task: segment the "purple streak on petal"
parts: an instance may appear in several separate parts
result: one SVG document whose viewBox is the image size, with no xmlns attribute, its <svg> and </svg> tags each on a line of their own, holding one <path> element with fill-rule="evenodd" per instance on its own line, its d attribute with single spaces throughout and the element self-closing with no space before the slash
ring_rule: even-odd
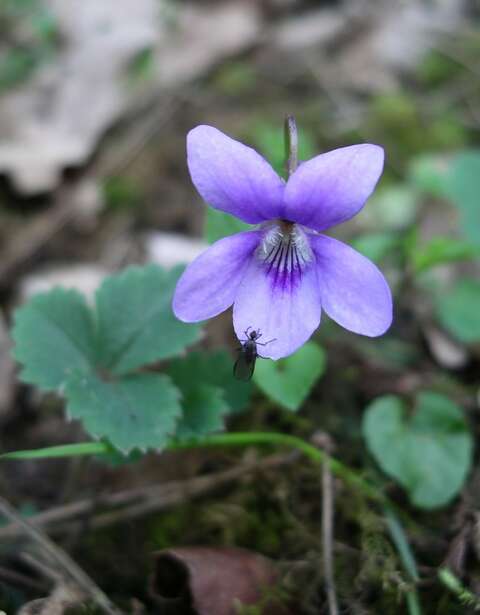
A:
<svg viewBox="0 0 480 615">
<path fill-rule="evenodd" d="M 273 285 L 264 265 L 255 257 L 251 261 L 238 289 L 233 308 L 233 321 L 236 334 L 239 339 L 245 339 L 244 331 L 249 327 L 261 330 L 262 336 L 258 342 L 264 343 L 276 339 L 264 346 L 258 345 L 258 351 L 261 356 L 273 359 L 279 359 L 292 353 L 306 342 L 320 323 L 321 309 L 320 295 L 315 264 L 313 263 L 303 271 L 299 284 L 293 288 L 283 288 L 277 285 Z"/>
<path fill-rule="evenodd" d="M 185 322 L 196 322 L 208 319 L 219 314 L 232 305 L 240 282 L 251 257 L 261 237 L 261 231 L 248 231 L 224 238 L 216 242 L 189 265 L 178 281 L 173 300 L 173 311 L 177 318 Z"/>
<path fill-rule="evenodd" d="M 315 258 L 309 244 L 308 236 L 301 227 L 283 222 L 276 222 L 263 227 L 263 235 L 255 254 L 257 262 L 261 263 L 273 289 L 279 289 L 293 291 L 301 282 L 303 272 Z"/>
<path fill-rule="evenodd" d="M 281 210 L 285 183 L 276 173 L 267 161 L 254 150 L 232 139 L 215 128 L 209 126 L 201 125 L 190 131 L 187 137 L 187 145 L 188 165 L 193 182 L 203 199 L 213 207 L 233 215 L 248 223 L 255 224 L 277 217 Z"/>
<path fill-rule="evenodd" d="M 369 144 L 362 144 L 342 148 L 323 154 L 301 164 L 294 174 L 289 178 L 284 195 L 285 203 L 283 218 L 300 223 L 315 230 L 324 230 L 347 220 L 358 213 L 374 189 L 383 169 L 384 153 L 380 146 Z"/>
<path fill-rule="evenodd" d="M 382 335 L 390 327 L 392 320 L 392 298 L 390 289 L 382 273 L 371 261 L 347 245 L 330 237 L 311 234 L 310 244 L 316 256 L 317 262 L 319 283 L 322 296 L 322 306 L 328 316 L 350 331 L 372 337 Z"/>
</svg>

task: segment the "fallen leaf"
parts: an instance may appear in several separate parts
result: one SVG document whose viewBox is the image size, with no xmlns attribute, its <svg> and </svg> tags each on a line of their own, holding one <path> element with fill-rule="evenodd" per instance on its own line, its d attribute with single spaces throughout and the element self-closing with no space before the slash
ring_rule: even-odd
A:
<svg viewBox="0 0 480 615">
<path fill-rule="evenodd" d="M 140 53 L 150 52 L 152 68 L 148 79 L 142 81 L 141 94 L 158 97 L 167 88 L 177 87 L 198 76 L 223 57 L 242 51 L 255 41 L 260 31 L 260 13 L 254 4 L 235 1 L 222 3 L 214 8 L 199 6 L 195 3 L 178 3 L 172 21 L 167 0 L 47 0 L 46 6 L 62 40 L 61 49 L 26 82 L 3 95 L 0 101 L 0 125 L 9 127 L 0 138 L 0 172 L 7 174 L 17 190 L 27 195 L 51 190 L 60 182 L 63 168 L 83 165 L 106 130 L 138 101 L 140 91 L 128 83 L 128 70 Z"/>
<path fill-rule="evenodd" d="M 155 554 L 155 570 L 150 582 L 150 592 L 155 603 L 161 607 L 163 613 L 198 615 L 237 615 L 241 606 L 257 605 L 259 615 L 291 615 L 291 611 L 285 607 L 277 584 L 278 576 L 275 564 L 268 559 L 256 553 L 237 548 L 183 547 L 160 551 Z"/>
</svg>

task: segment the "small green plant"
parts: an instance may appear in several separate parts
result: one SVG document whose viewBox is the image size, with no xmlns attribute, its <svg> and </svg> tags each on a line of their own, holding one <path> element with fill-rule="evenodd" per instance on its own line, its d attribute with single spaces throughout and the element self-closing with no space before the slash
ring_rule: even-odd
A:
<svg viewBox="0 0 480 615">
<path fill-rule="evenodd" d="M 408 416 L 401 399 L 391 395 L 378 398 L 366 410 L 363 421 L 363 432 L 368 448 L 383 471 L 401 484 L 407 491 L 412 502 L 419 507 L 429 509 L 444 505 L 458 494 L 464 483 L 472 464 L 473 439 L 467 424 L 460 409 L 449 398 L 436 393 L 424 391 L 417 396 L 412 416 Z"/>
<path fill-rule="evenodd" d="M 124 454 L 134 449 L 163 449 L 171 438 L 193 437 L 223 429 L 223 416 L 231 410 L 227 395 L 236 411 L 248 404 L 248 389 L 242 388 L 238 397 L 232 389 L 241 385 L 233 381 L 228 392 L 222 386 L 229 359 L 224 353 L 191 355 L 183 359 L 179 357 L 188 346 L 200 339 L 201 329 L 197 326 L 188 326 L 174 318 L 170 306 L 173 289 L 180 273 L 179 269 L 167 272 L 154 265 L 143 267 L 134 267 L 106 279 L 96 294 L 94 307 L 90 307 L 83 296 L 74 291 L 58 288 L 35 297 L 16 313 L 14 326 L 15 356 L 22 365 L 21 379 L 45 391 L 56 391 L 65 397 L 68 417 L 82 420 L 85 429 L 96 438 L 104 439 Z M 145 369 L 161 361 L 161 368 Z M 200 361 L 202 374 L 198 379 Z"/>
<path fill-rule="evenodd" d="M 374 262 L 398 266 L 398 289 L 430 290 L 437 320 L 459 343 L 476 345 L 480 339 L 480 323 L 476 309 L 480 301 L 480 286 L 475 279 L 463 278 L 446 288 L 431 283 L 438 266 L 478 258 L 478 152 L 463 152 L 448 159 L 422 155 L 411 165 L 406 182 L 385 184 L 372 201 L 371 211 L 358 215 L 360 234 L 353 240 L 357 251 L 323 232 L 359 213 L 384 168 L 382 148 L 367 144 L 342 148 L 299 164 L 294 121 L 288 117 L 286 182 L 258 153 L 209 126 L 199 126 L 190 133 L 188 151 L 191 177 L 208 204 L 205 238 L 212 245 L 185 269 L 164 270 L 158 266 L 133 267 L 105 279 L 91 304 L 78 292 L 58 288 L 36 296 L 16 311 L 13 331 L 14 355 L 22 367 L 20 378 L 27 383 L 64 397 L 67 417 L 80 420 L 91 440 L 41 449 L 3 453 L 2 459 L 36 459 L 97 454 L 114 462 L 135 461 L 146 451 L 180 450 L 192 447 L 279 446 L 293 448 L 342 479 L 348 487 L 375 503 L 391 542 L 382 537 L 382 549 L 372 550 L 368 569 L 392 587 L 411 615 L 420 614 L 419 570 L 401 522 L 408 515 L 384 493 L 389 479 L 403 487 L 413 505 L 425 511 L 447 505 L 461 492 L 472 465 L 473 436 L 461 408 L 451 398 L 434 391 L 412 391 L 411 407 L 398 395 L 376 398 L 365 410 L 362 427 L 367 449 L 385 476 L 370 466 L 375 483 L 301 437 L 275 431 L 234 431 L 221 434 L 229 417 L 250 408 L 251 384 L 233 378 L 234 356 L 224 350 L 208 351 L 196 344 L 202 339 L 202 322 L 233 307 L 233 323 L 243 359 L 250 350 L 247 377 L 270 402 L 264 406 L 294 412 L 300 409 L 327 368 L 326 352 L 313 337 L 323 312 L 346 329 L 371 338 L 384 334 L 392 322 L 392 300 L 389 286 Z M 400 334 L 375 342 L 364 337 L 355 343 L 371 364 L 390 370 L 413 369 L 420 354 L 411 339 Z M 435 235 L 424 242 L 416 225 L 426 195 L 459 213 L 455 236 Z M 104 187 L 111 205 L 133 205 L 138 197 L 137 190 L 117 179 Z M 280 144 L 263 128 L 256 139 L 280 166 Z M 470 597 L 444 573 L 441 579 L 464 603 Z M 412 115 L 408 104 L 393 109 L 398 120 Z M 358 367 L 352 364 L 343 375 L 347 380 Z M 358 417 L 351 431 L 358 434 Z"/>
</svg>

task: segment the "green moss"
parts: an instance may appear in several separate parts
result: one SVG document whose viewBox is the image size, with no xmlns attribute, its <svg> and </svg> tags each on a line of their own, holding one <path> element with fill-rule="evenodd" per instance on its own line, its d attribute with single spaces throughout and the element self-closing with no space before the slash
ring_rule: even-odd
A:
<svg viewBox="0 0 480 615">
<path fill-rule="evenodd" d="M 153 549 L 163 549 L 171 547 L 175 545 L 184 543 L 186 530 L 191 527 L 192 517 L 191 506 L 187 505 L 178 507 L 170 511 L 153 516 L 149 523 L 147 532 L 150 543 L 151 542 Z"/>
<path fill-rule="evenodd" d="M 441 114 L 435 115 L 435 110 L 430 109 L 427 117 L 420 109 L 414 96 L 400 92 L 375 97 L 371 105 L 365 127 L 365 134 L 381 143 L 390 155 L 390 159 L 397 164 L 405 164 L 414 154 L 435 151 L 450 151 L 468 142 L 468 133 L 457 117 L 454 112 L 446 112 L 442 110 Z"/>
</svg>

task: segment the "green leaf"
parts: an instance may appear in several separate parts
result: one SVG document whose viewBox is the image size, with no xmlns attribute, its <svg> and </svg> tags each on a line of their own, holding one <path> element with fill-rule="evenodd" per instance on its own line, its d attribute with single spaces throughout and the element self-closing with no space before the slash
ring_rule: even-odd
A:
<svg viewBox="0 0 480 615">
<path fill-rule="evenodd" d="M 472 279 L 465 278 L 458 281 L 448 293 L 441 295 L 436 298 L 436 309 L 437 315 L 441 323 L 455 338 L 464 343 L 474 343 L 480 341 L 480 281 Z"/>
<path fill-rule="evenodd" d="M 301 405 L 320 376 L 324 373 L 326 365 L 326 357 L 323 349 L 313 342 L 308 342 L 294 354 L 286 358 L 276 361 L 258 359 L 253 379 L 262 391 L 271 399 L 289 410 L 296 411 Z"/>
<path fill-rule="evenodd" d="M 66 386 L 67 412 L 71 418 L 80 419 L 90 434 L 97 438 L 106 438 L 111 444 L 122 452 L 127 453 L 134 448 L 162 450 L 175 432 L 177 423 L 181 415 L 180 394 L 167 375 L 141 374 L 122 378 L 121 380 L 107 382 L 92 374 L 75 373 L 70 376 Z"/>
<path fill-rule="evenodd" d="M 240 382 L 233 377 L 233 362 L 231 357 L 226 351 L 217 351 L 215 352 L 191 352 L 183 359 L 178 359 L 171 362 L 167 371 L 177 385 L 183 390 L 184 382 L 193 381 L 222 389 L 225 400 L 230 411 L 234 413 L 242 411 L 249 406 L 252 386 L 248 383 Z"/>
<path fill-rule="evenodd" d="M 447 193 L 447 176 L 449 169 L 449 162 L 445 157 L 429 154 L 421 154 L 412 159 L 409 165 L 407 174 L 409 182 L 421 192 L 437 197 L 445 197 Z"/>
<path fill-rule="evenodd" d="M 359 236 L 352 242 L 352 246 L 362 254 L 371 260 L 379 264 L 387 254 L 396 248 L 399 244 L 398 234 L 385 232 L 386 233 L 372 233 Z"/>
<path fill-rule="evenodd" d="M 228 412 L 229 408 L 224 399 L 223 393 L 221 389 L 207 385 L 203 385 L 198 384 L 181 392 L 185 393 L 182 402 L 183 412 L 182 417 L 177 427 L 176 436 L 179 440 L 188 440 L 201 437 L 216 432 L 225 430 L 225 426 L 223 418 Z"/>
<path fill-rule="evenodd" d="M 172 313 L 171 303 L 174 290 L 180 272 L 178 268 L 168 272 L 155 265 L 144 267 L 132 267 L 117 275 L 107 278 L 98 291 L 96 297 L 98 320 L 98 344 L 100 351 L 100 364 L 115 374 L 120 375 L 146 364 L 178 355 L 186 347 L 199 339 L 199 326 L 182 323 Z"/>
<path fill-rule="evenodd" d="M 204 238 L 208 243 L 212 243 L 224 237 L 248 230 L 252 229 L 252 226 L 224 212 L 208 207 L 206 214 L 204 233 Z"/>
<path fill-rule="evenodd" d="M 92 316 L 82 295 L 75 291 L 56 288 L 49 292 L 36 295 L 29 303 L 15 311 L 15 323 L 12 333 L 15 344 L 13 355 L 23 366 L 20 376 L 24 382 L 35 384 L 41 389 L 47 391 L 58 390 L 72 372 L 88 373 L 94 363 L 95 355 L 94 329 Z"/>
<path fill-rule="evenodd" d="M 446 397 L 432 392 L 423 392 L 418 395 L 414 415 L 408 418 L 401 400 L 394 396 L 387 396 L 376 399 L 366 410 L 363 421 L 363 432 L 368 448 L 384 472 L 399 482 L 408 492 L 412 503 L 422 508 L 430 509 L 447 504 L 459 492 L 463 485 L 472 461 L 473 439 L 460 409 Z"/>
<path fill-rule="evenodd" d="M 474 258 L 480 254 L 479 248 L 464 241 L 447 237 L 438 236 L 433 238 L 426 244 L 417 247 L 412 251 L 411 256 L 415 272 L 418 273 L 425 271 L 435 266 Z"/>
<path fill-rule="evenodd" d="M 224 415 L 229 411 L 229 407 L 225 399 L 223 389 L 210 383 L 217 375 L 213 373 L 211 369 L 215 365 L 209 364 L 209 356 L 205 353 L 191 353 L 187 358 L 180 360 L 172 361 L 168 368 L 168 372 L 173 381 L 182 393 L 182 402 L 183 414 L 176 433 L 176 437 L 182 440 L 200 437 L 224 429 Z"/>
<path fill-rule="evenodd" d="M 448 178 L 447 193 L 454 203 L 458 208 L 460 212 L 460 224 L 464 234 L 468 238 L 476 245 L 480 245 L 480 150 L 471 150 L 457 155 L 453 160 Z"/>
</svg>

